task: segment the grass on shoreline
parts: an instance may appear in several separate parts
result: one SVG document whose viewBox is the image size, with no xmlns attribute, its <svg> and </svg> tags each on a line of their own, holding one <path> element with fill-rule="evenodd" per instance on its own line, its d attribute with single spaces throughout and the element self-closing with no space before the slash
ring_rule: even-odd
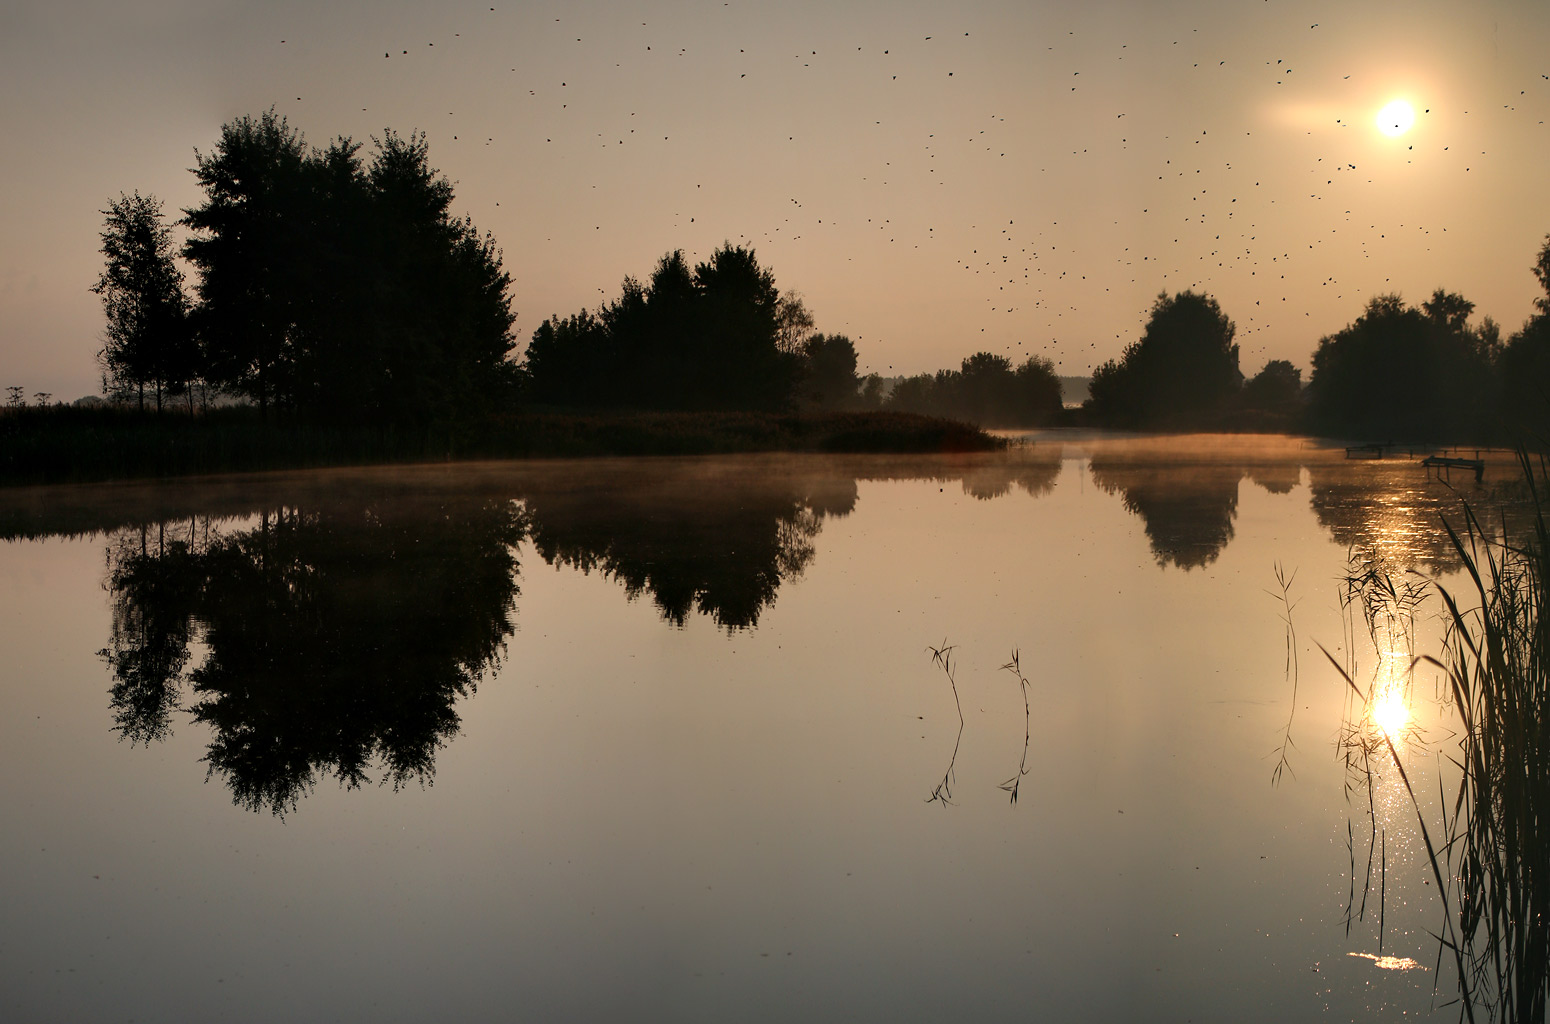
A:
<svg viewBox="0 0 1550 1024">
<path fill-rule="evenodd" d="M 225 409 L 194 417 L 111 408 L 50 407 L 7 410 L 0 418 L 0 484 L 91 482 L 269 470 L 465 459 L 717 454 L 758 452 L 905 453 L 988 451 L 1006 443 L 970 425 L 913 414 L 889 412 L 760 413 L 756 412 L 521 412 L 501 414 L 475 426 L 456 429 L 324 424 L 273 414 L 265 421 L 252 409 Z"/>
</svg>

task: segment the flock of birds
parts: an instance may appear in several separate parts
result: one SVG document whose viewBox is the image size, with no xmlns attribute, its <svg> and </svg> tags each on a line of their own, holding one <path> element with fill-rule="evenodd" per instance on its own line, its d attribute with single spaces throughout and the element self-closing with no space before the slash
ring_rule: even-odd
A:
<svg viewBox="0 0 1550 1024">
<path fill-rule="evenodd" d="M 898 40 L 780 48 L 774 38 L 736 40 L 710 18 L 689 37 L 666 41 L 650 21 L 576 29 L 560 16 L 543 27 L 524 9 L 526 51 L 543 57 L 505 65 L 507 103 L 476 103 L 474 117 L 448 110 L 445 134 L 432 139 L 442 164 L 450 162 L 442 143 L 558 150 L 559 188 L 609 192 L 630 168 L 678 167 L 675 224 L 699 237 L 753 244 L 784 285 L 802 286 L 806 246 L 885 270 L 906 249 L 911 269 L 964 305 L 943 348 L 1048 355 L 1063 373 L 1084 373 L 1138 336 L 1155 293 L 1190 288 L 1214 293 L 1238 324 L 1247 373 L 1270 344 L 1310 351 L 1321 332 L 1308 296 L 1332 293 L 1346 323 L 1372 293 L 1394 289 L 1386 265 L 1396 255 L 1426 250 L 1471 210 L 1416 206 L 1404 217 L 1392 209 L 1396 185 L 1471 173 L 1491 158 L 1464 124 L 1472 112 L 1418 106 L 1420 124 L 1446 122 L 1452 138 L 1421 132 L 1376 151 L 1373 125 L 1343 109 L 1292 130 L 1245 118 L 1233 94 L 1277 98 L 1303 86 L 1292 58 L 1208 52 L 1223 45 L 1188 29 L 1145 40 L 1081 45 L 1074 29 L 1023 56 L 1041 95 L 999 95 L 1001 110 L 972 110 L 998 70 L 970 27 Z M 678 94 L 728 133 L 728 146 L 756 146 L 751 159 L 799 166 L 777 152 L 781 143 L 824 168 L 823 174 L 750 175 L 754 196 L 729 197 L 728 182 L 700 180 L 708 141 L 694 107 L 665 109 L 655 90 L 663 80 L 715 88 L 709 96 Z M 432 97 L 441 78 L 488 49 L 475 43 L 512 30 L 501 9 L 479 9 L 488 24 L 460 31 L 380 51 Z M 1543 74 L 1500 104 L 1518 132 L 1542 131 Z M 543 204 L 545 184 L 516 167 L 507 203 Z M 1182 91 L 1164 118 L 1145 78 L 1161 66 Z M 886 339 L 872 339 L 884 356 L 860 346 L 872 369 L 889 371 Z M 1266 45 L 1317 55 L 1321 44 L 1281 38 Z M 844 92 L 816 102 L 804 74 Z M 1364 73 L 1354 70 L 1317 88 L 1339 88 Z M 768 190 L 786 191 L 777 215 Z M 796 110 L 780 110 L 781 93 L 794 97 Z M 611 281 L 646 268 L 619 266 Z M 747 104 L 749 121 L 736 123 L 738 102 Z M 888 88 L 908 90 L 902 102 L 889 99 Z M 1533 254 L 1511 254 L 1525 269 Z M 659 248 L 685 243 L 663 236 Z"/>
</svg>

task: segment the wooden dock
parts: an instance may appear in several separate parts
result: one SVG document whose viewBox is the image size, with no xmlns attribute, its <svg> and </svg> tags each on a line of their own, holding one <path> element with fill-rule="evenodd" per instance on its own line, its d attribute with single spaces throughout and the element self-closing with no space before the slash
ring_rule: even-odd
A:
<svg viewBox="0 0 1550 1024">
<path fill-rule="evenodd" d="M 1485 465 L 1484 460 L 1479 458 L 1473 459 L 1433 455 L 1422 460 L 1422 464 L 1427 470 L 1438 469 L 1440 478 L 1454 468 L 1466 469 L 1472 471 L 1477 483 L 1483 480 Z"/>
<path fill-rule="evenodd" d="M 1379 444 L 1364 444 L 1366 445 L 1349 446 L 1344 449 L 1347 458 L 1383 459 L 1385 445 Z"/>
</svg>

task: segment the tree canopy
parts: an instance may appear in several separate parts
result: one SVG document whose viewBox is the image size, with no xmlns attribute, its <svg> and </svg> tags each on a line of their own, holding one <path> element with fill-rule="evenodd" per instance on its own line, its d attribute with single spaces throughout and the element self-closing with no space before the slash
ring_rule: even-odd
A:
<svg viewBox="0 0 1550 1024">
<path fill-rule="evenodd" d="M 1090 408 L 1103 422 L 1128 427 L 1188 427 L 1209 425 L 1240 389 L 1244 378 L 1239 368 L 1239 347 L 1233 343 L 1236 328 L 1212 297 L 1187 290 L 1171 296 L 1161 292 L 1155 300 L 1142 338 L 1126 346 L 1120 359 L 1107 361 L 1095 370 L 1091 384 Z"/>
<path fill-rule="evenodd" d="M 626 276 L 619 297 L 594 312 L 583 310 L 568 317 L 551 316 L 535 331 L 522 366 L 527 394 L 535 402 L 554 405 L 670 409 L 778 409 L 792 404 L 803 373 L 803 352 L 784 347 L 782 331 L 812 321 L 798 300 L 782 300 L 771 271 L 760 266 L 753 249 L 725 244 L 691 271 L 681 249 L 663 255 L 646 284 Z"/>
<path fill-rule="evenodd" d="M 1315 425 L 1322 430 L 1350 436 L 1435 440 L 1482 436 L 1490 430 L 1488 411 L 1494 403 L 1494 360 L 1498 346 L 1496 326 L 1487 319 L 1478 330 L 1467 325 L 1474 305 L 1459 295 L 1439 289 L 1419 308 L 1408 306 L 1398 294 L 1374 296 L 1358 319 L 1337 333 L 1321 339 L 1313 357 L 1313 370 L 1309 388 Z"/>
<path fill-rule="evenodd" d="M 301 133 L 272 111 L 228 122 L 211 153 L 196 153 L 195 171 L 205 202 L 184 212 L 192 233 L 183 251 L 199 273 L 196 322 L 210 381 L 265 408 L 275 404 L 329 417 L 424 422 L 451 420 L 488 407 L 513 377 L 506 357 L 514 345 L 507 275 L 494 239 L 452 215 L 453 185 L 429 164 L 427 138 L 418 133 L 373 138 L 370 159 L 363 162 L 360 145 L 342 136 L 321 150 L 308 147 Z"/>
</svg>

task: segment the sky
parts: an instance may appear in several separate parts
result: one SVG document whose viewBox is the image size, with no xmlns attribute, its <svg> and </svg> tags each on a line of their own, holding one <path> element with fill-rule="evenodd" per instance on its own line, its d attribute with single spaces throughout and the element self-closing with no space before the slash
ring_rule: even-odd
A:
<svg viewBox="0 0 1550 1024">
<path fill-rule="evenodd" d="M 386 129 L 427 133 L 432 163 L 455 183 L 454 210 L 497 238 L 511 277 L 519 351 L 545 317 L 596 307 L 674 248 L 698 262 L 724 243 L 751 245 L 781 288 L 799 291 L 821 330 L 854 339 L 863 373 L 911 374 L 955 366 L 973 352 L 1048 357 L 1062 374 L 1085 374 L 1138 338 L 1156 295 L 1192 289 L 1213 295 L 1235 323 L 1245 373 L 1285 358 L 1307 371 L 1318 340 L 1354 320 L 1372 295 L 1394 292 L 1417 304 L 1439 286 L 1462 294 L 1511 333 L 1543 293 L 1529 270 L 1550 229 L 1550 4 L 1529 0 L 1472 3 L 1249 0 L 1101 2 L 510 2 L 151 0 L 0 0 L 0 383 L 66 400 L 99 392 L 103 315 L 96 295 L 104 208 L 121 192 L 154 193 L 173 217 L 202 199 L 189 169 L 231 119 L 273 108 L 318 147 L 341 135 L 366 143 Z M 1377 112 L 1395 98 L 1413 104 L 1415 126 L 1394 137 L 1379 131 Z"/>
</svg>

